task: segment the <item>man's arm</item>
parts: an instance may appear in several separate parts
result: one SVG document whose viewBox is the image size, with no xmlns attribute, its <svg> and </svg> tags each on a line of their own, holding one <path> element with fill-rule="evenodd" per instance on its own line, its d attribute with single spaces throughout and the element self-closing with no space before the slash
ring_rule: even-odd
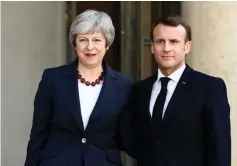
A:
<svg viewBox="0 0 237 166">
<path fill-rule="evenodd" d="M 210 83 L 207 89 L 207 95 L 204 113 L 204 124 L 205 148 L 206 166 L 231 166 L 231 146 L 230 123 L 230 109 L 227 96 L 226 86 L 223 80 L 219 78 L 214 78 Z"/>
</svg>

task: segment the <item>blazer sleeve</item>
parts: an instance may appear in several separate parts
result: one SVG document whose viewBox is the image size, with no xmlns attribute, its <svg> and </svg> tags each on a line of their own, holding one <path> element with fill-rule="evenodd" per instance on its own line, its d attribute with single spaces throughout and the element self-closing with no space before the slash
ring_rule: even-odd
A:
<svg viewBox="0 0 237 166">
<path fill-rule="evenodd" d="M 28 143 L 26 159 L 25 164 L 25 166 L 35 166 L 37 165 L 37 161 L 41 151 L 47 139 L 49 131 L 49 126 L 51 118 L 51 93 L 52 89 L 50 87 L 50 83 L 48 70 L 46 69 L 43 73 L 43 75 L 38 87 L 35 98 L 34 103 L 34 109 L 32 126 L 31 130 L 30 139 Z"/>
<path fill-rule="evenodd" d="M 136 144 L 136 140 L 134 118 L 133 110 L 132 106 L 132 96 L 134 95 L 133 92 L 133 88 L 131 80 L 129 82 L 128 88 L 129 86 L 129 92 L 127 96 L 127 100 L 126 105 L 125 105 L 119 118 L 119 126 L 118 124 L 119 129 L 118 131 L 120 140 L 121 150 L 125 151 L 128 155 L 136 159 L 138 155 L 137 153 Z"/>
<path fill-rule="evenodd" d="M 227 94 L 226 86 L 223 80 L 218 78 L 209 83 L 206 102 L 205 108 L 206 107 L 204 114 L 204 128 L 206 156 L 206 166 L 231 166 L 231 146 L 230 123 L 230 109 L 228 101 Z"/>
</svg>

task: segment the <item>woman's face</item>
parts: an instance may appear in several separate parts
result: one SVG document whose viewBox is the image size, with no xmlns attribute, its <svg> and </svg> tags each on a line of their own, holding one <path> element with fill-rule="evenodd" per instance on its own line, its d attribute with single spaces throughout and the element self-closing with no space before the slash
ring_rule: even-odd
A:
<svg viewBox="0 0 237 166">
<path fill-rule="evenodd" d="M 76 40 L 76 45 L 75 49 L 78 57 L 79 59 L 79 63 L 86 67 L 92 68 L 100 66 L 102 63 L 102 61 L 107 49 L 108 49 L 106 46 L 106 40 L 104 36 L 101 32 L 95 32 L 91 33 L 83 34 L 78 34 Z"/>
</svg>

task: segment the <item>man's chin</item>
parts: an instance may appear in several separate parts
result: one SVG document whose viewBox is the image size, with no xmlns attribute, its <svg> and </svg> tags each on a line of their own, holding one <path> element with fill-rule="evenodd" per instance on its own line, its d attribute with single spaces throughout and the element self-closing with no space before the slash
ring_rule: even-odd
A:
<svg viewBox="0 0 237 166">
<path fill-rule="evenodd" d="M 175 64 L 171 62 L 168 62 L 160 64 L 161 67 L 165 69 L 174 68 L 175 66 Z"/>
</svg>

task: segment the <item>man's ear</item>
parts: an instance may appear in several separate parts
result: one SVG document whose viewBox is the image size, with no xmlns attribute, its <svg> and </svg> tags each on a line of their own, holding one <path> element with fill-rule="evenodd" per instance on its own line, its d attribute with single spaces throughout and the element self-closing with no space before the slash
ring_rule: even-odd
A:
<svg viewBox="0 0 237 166">
<path fill-rule="evenodd" d="M 154 54 L 154 46 L 152 42 L 151 45 L 151 53 Z"/>
<path fill-rule="evenodd" d="M 185 44 L 184 50 L 185 48 L 184 52 L 185 50 L 185 54 L 188 54 L 190 52 L 191 46 L 191 41 L 187 41 Z"/>
</svg>

